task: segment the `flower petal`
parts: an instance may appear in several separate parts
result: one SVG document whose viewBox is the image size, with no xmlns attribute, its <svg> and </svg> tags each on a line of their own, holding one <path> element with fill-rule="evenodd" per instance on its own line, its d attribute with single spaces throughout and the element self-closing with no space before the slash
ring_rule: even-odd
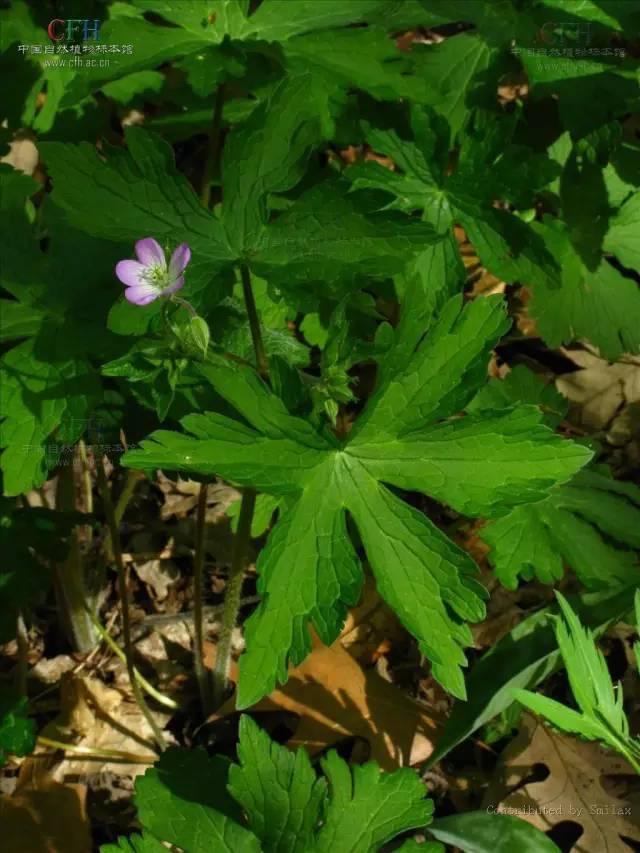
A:
<svg viewBox="0 0 640 853">
<path fill-rule="evenodd" d="M 177 278 L 168 286 L 162 290 L 162 295 L 168 295 L 173 293 L 181 289 L 184 285 L 184 276 L 181 275 Z"/>
<path fill-rule="evenodd" d="M 136 260 L 125 260 L 118 262 L 114 270 L 118 279 L 128 287 L 133 287 L 138 286 L 141 282 L 146 269 L 145 265 Z"/>
<path fill-rule="evenodd" d="M 190 247 L 186 243 L 182 243 L 176 248 L 172 254 L 169 266 L 169 274 L 171 279 L 181 275 L 190 261 L 191 255 Z"/>
<path fill-rule="evenodd" d="M 125 290 L 125 297 L 130 303 L 141 306 L 148 304 L 153 301 L 161 295 L 161 292 L 155 287 L 149 284 L 142 284 L 130 287 Z"/>
<path fill-rule="evenodd" d="M 153 237 L 147 237 L 136 242 L 135 247 L 136 254 L 140 262 L 146 266 L 153 266 L 158 265 L 166 269 L 166 260 L 164 251 L 158 242 Z"/>
</svg>

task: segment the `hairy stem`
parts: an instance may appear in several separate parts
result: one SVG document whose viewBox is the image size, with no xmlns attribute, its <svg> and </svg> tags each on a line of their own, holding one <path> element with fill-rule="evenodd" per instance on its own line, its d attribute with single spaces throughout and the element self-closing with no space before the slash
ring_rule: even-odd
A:
<svg viewBox="0 0 640 853">
<path fill-rule="evenodd" d="M 225 591 L 224 605 L 218 642 L 214 675 L 214 702 L 217 709 L 224 700 L 227 688 L 231 657 L 232 634 L 237 622 L 240 605 L 245 566 L 256 498 L 255 490 L 246 489 L 243 493 L 237 530 L 234 538 L 231 567 Z"/>
<path fill-rule="evenodd" d="M 96 459 L 96 467 L 98 482 L 108 527 L 111 534 L 111 545 L 118 574 L 118 589 L 121 607 L 122 629 L 126 665 L 133 694 L 136 702 L 149 725 L 159 749 L 163 750 L 166 746 L 162 731 L 153 717 L 145 701 L 137 679 L 133 659 L 133 649 L 127 587 L 127 575 L 123 559 L 120 539 L 119 528 L 104 469 L 102 460 Z"/>
<path fill-rule="evenodd" d="M 251 282 L 251 275 L 249 269 L 245 264 L 240 267 L 241 274 L 244 300 L 246 309 L 248 316 L 258 372 L 262 378 L 266 381 L 268 380 L 268 364 L 262 336 L 261 328 Z"/>
<path fill-rule="evenodd" d="M 54 586 L 62 623 L 68 636 L 69 641 L 74 651 L 84 654 L 90 651 L 96 644 L 96 637 L 88 611 L 84 567 L 80 546 L 79 531 L 75 527 L 70 534 L 70 546 L 68 554 L 64 561 L 56 564 L 54 572 Z M 60 466 L 56 488 L 56 509 L 60 511 L 76 511 L 76 487 L 74 464 L 64 464 Z"/>
<path fill-rule="evenodd" d="M 204 663 L 204 571 L 207 493 L 208 489 L 207 483 L 202 482 L 200 487 L 197 510 L 195 552 L 194 559 L 194 667 L 198 684 L 203 715 L 205 718 L 213 711 L 213 686 L 211 670 Z"/>
<path fill-rule="evenodd" d="M 225 86 L 222 82 L 217 89 L 213 115 L 209 135 L 209 143 L 203 171 L 200 196 L 203 205 L 209 207 L 211 203 L 211 184 L 213 179 L 219 172 L 222 147 L 222 120 L 225 92 Z"/>
</svg>

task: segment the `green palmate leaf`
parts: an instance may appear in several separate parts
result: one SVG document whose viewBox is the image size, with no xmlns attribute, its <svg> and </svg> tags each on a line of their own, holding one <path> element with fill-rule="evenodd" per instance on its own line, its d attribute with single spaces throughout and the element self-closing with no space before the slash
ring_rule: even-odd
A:
<svg viewBox="0 0 640 853">
<path fill-rule="evenodd" d="M 476 664 L 467 678 L 468 702 L 456 702 L 452 713 L 429 761 L 432 766 L 492 719 L 514 705 L 514 688 L 533 689 L 563 662 L 553 632 L 553 613 L 557 608 L 547 607 L 527 617 L 488 651 Z M 626 615 L 635 586 L 635 578 L 632 586 L 609 588 L 599 593 L 584 593 L 571 599 L 583 622 L 599 633 L 610 624 Z"/>
<path fill-rule="evenodd" d="M 325 112 L 321 101 L 327 97 L 314 86 L 313 78 L 308 74 L 283 82 L 275 91 L 272 96 L 256 109 L 245 123 L 231 133 L 227 142 L 222 166 L 225 193 L 224 220 L 229 243 L 235 247 L 238 255 L 254 246 L 267 222 L 267 197 L 269 193 L 286 191 L 298 183 L 304 171 L 309 153 L 322 139 L 321 115 Z"/>
<path fill-rule="evenodd" d="M 545 341 L 553 347 L 584 336 L 598 346 L 602 355 L 610 359 L 616 359 L 624 352 L 637 352 L 640 347 L 640 326 L 637 321 L 640 311 L 640 291 L 633 280 L 623 275 L 604 258 L 593 272 L 586 267 L 574 249 L 562 223 L 547 219 L 544 224 L 534 224 L 534 230 L 540 235 L 562 269 L 561 288 L 551 289 L 542 279 L 536 282 L 530 306 L 530 310 Z"/>
<path fill-rule="evenodd" d="M 428 830 L 434 837 L 465 853 L 512 853 L 515 849 L 521 853 L 560 853 L 560 849 L 547 835 L 524 820 L 508 815 L 491 813 L 486 811 L 477 811 L 454 815 L 434 821 Z"/>
<path fill-rule="evenodd" d="M 247 623 L 247 651 L 241 660 L 238 705 L 245 708 L 287 677 L 287 664 L 300 662 L 311 648 L 307 625 L 312 624 L 326 643 L 334 641 L 348 606 L 357 601 L 362 581 L 362 570 L 347 533 L 346 512 L 355 520 L 382 595 L 391 603 L 433 664 L 436 677 L 456 695 L 464 695 L 462 647 L 472 641 L 466 621 L 481 620 L 483 590 L 475 578 L 475 564 L 423 515 L 402 502 L 386 485 L 425 491 L 463 511 L 499 514 L 512 504 L 541 497 L 552 483 L 568 479 L 589 458 L 589 451 L 553 436 L 532 407 L 484 418 L 453 419 L 485 381 L 488 352 L 508 326 L 500 299 L 479 300 L 463 309 L 461 297 L 448 301 L 426 339 L 407 358 L 404 367 L 380 385 L 345 444 L 315 430 L 309 422 L 289 415 L 280 400 L 250 371 L 223 362 L 205 366 L 202 371 L 218 393 L 243 416 L 245 424 L 214 414 L 185 417 L 183 425 L 190 435 L 161 431 L 123 458 L 126 465 L 155 466 L 221 476 L 235 483 L 285 497 L 281 515 L 258 562 L 263 602 Z"/>
<path fill-rule="evenodd" d="M 171 843 L 188 853 L 208 853 L 213 850 L 237 853 L 332 853 L 337 849 L 358 853 L 375 853 L 397 835 L 429 824 L 434 804 L 425 798 L 425 787 L 413 770 L 403 769 L 383 775 L 375 762 L 352 768 L 332 750 L 320 763 L 325 777 L 318 776 L 303 748 L 294 753 L 274 742 L 248 716 L 241 717 L 237 766 L 219 757 L 209 759 L 204 752 L 172 748 L 164 753 L 156 767 L 137 780 L 135 798 L 144 835 L 120 840 L 119 845 L 102 847 L 102 852 L 155 853 L 159 840 Z"/>
<path fill-rule="evenodd" d="M 35 722 L 27 717 L 26 711 L 28 703 L 27 698 L 16 693 L 12 690 L 4 688 L 0 691 L 0 767 L 4 764 L 8 754 L 20 756 L 26 755 L 34 749 L 36 740 L 36 729 Z"/>
<path fill-rule="evenodd" d="M 220 756 L 210 759 L 203 750 L 168 749 L 157 764 L 136 782 L 135 800 L 142 825 L 158 839 L 179 847 L 190 853 L 208 853 L 213 849 L 230 853 L 258 853 L 261 848 L 257 838 L 240 824 L 241 815 L 237 805 L 226 791 L 229 763 Z"/>
<path fill-rule="evenodd" d="M 556 620 L 555 630 L 558 643 L 567 671 L 572 692 L 581 714 L 548 697 L 522 690 L 515 690 L 514 695 L 517 700 L 535 712 L 543 715 L 555 726 L 570 733 L 601 741 L 630 760 L 640 773 L 640 741 L 630 737 L 628 721 L 624 711 L 622 689 L 620 684 L 614 687 L 604 655 L 596 646 L 592 632 L 584 627 L 561 593 L 555 592 L 564 618 Z"/>
<path fill-rule="evenodd" d="M 494 207 L 495 199 L 507 199 L 530 204 L 534 193 L 551 181 L 557 170 L 554 164 L 519 146 L 503 148 L 513 130 L 513 122 L 499 141 L 495 135 L 503 126 L 493 118 L 494 126 L 483 112 L 478 114 L 475 125 L 469 124 L 465 132 L 457 172 L 446 176 L 447 129 L 442 119 L 430 111 L 425 112 L 415 109 L 412 116 L 415 144 L 401 139 L 394 131 L 367 130 L 367 141 L 378 151 L 391 157 L 397 170 L 392 172 L 375 163 L 360 164 L 346 171 L 355 189 L 378 187 L 396 199 L 388 204 L 409 211 L 421 208 L 424 218 L 441 233 L 449 232 L 455 223 L 462 225 L 484 265 L 497 276 L 507 281 L 536 282 L 543 279 L 550 289 L 557 284 L 558 273 L 556 264 L 541 238 L 524 222 L 512 214 Z M 524 171 L 520 165 L 523 160 L 530 164 Z"/>
</svg>

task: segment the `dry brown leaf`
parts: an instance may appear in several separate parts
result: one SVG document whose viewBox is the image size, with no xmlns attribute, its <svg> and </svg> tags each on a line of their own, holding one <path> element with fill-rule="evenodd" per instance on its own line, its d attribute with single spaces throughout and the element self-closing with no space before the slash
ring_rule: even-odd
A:
<svg viewBox="0 0 640 853">
<path fill-rule="evenodd" d="M 504 750 L 493 782 L 489 788 L 484 803 L 485 808 L 513 814 L 544 831 L 566 821 L 578 823 L 584 831 L 572 848 L 573 853 L 629 853 L 629 846 L 622 841 L 621 835 L 640 843 L 640 828 L 637 821 L 639 803 L 632 795 L 625 799 L 620 793 L 613 794 L 612 786 L 623 788 L 627 776 L 634 778 L 632 769 L 624 760 L 595 744 L 557 733 L 525 713 L 519 734 Z M 541 781 L 523 783 L 540 764 L 549 770 L 549 775 Z"/>
<path fill-rule="evenodd" d="M 180 575 L 178 568 L 172 560 L 162 559 L 152 559 L 141 562 L 134 562 L 133 565 L 137 575 L 151 590 L 153 595 L 157 602 L 164 601 L 167 597 L 170 588 L 178 579 Z"/>
<path fill-rule="evenodd" d="M 16 787 L 13 794 L 0 800 L 0 837 L 2 841 L 2 849 L 10 853 L 88 853 L 92 850 L 90 828 L 86 810 L 86 786 L 78 783 L 61 784 L 52 777 L 50 760 L 38 755 L 41 750 L 37 749 L 35 754 L 22 762 Z"/>
<path fill-rule="evenodd" d="M 372 578 L 367 578 L 358 606 L 350 610 L 340 636 L 341 645 L 362 665 L 372 665 L 396 643 L 406 636 L 403 628 L 394 613 L 380 597 Z"/>
<path fill-rule="evenodd" d="M 378 762 L 385 771 L 426 761 L 431 754 L 444 721 L 378 675 L 374 670 L 363 670 L 339 642 L 327 647 L 314 639 L 314 650 L 301 665 L 290 670 L 288 682 L 251 708 L 254 712 L 281 711 L 293 713 L 299 718 L 298 727 L 287 744 L 294 748 L 304 746 L 312 757 L 349 737 L 359 737 L 369 744 L 369 757 Z M 211 721 L 235 712 L 235 697 L 230 698 Z"/>
<path fill-rule="evenodd" d="M 572 360 L 581 369 L 561 376 L 556 380 L 557 389 L 574 404 L 580 423 L 590 430 L 612 429 L 614 420 L 620 415 L 622 409 L 626 406 L 640 401 L 640 359 L 628 356 L 616 363 L 611 364 L 597 355 L 586 350 L 572 350 L 562 349 L 563 354 Z"/>
<path fill-rule="evenodd" d="M 136 755 L 140 762 L 114 762 L 106 758 L 98 760 L 79 755 L 75 756 L 70 752 L 58 764 L 52 773 L 54 780 L 62 782 L 71 776 L 92 775 L 108 770 L 119 775 L 134 777 L 144 772 L 146 768 L 145 762 L 153 763 L 156 758 L 150 726 L 134 702 L 127 701 L 121 692 L 105 685 L 97 679 L 86 676 L 64 677 L 61 684 L 61 711 L 58 717 L 45 727 L 40 735 L 59 741 L 94 750 L 112 750 Z M 161 726 L 167 721 L 168 715 L 154 712 L 154 717 Z"/>
</svg>

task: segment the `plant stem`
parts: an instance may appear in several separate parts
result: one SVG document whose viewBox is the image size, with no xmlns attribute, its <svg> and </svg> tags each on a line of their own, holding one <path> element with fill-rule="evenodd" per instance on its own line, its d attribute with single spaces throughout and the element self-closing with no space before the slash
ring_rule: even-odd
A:
<svg viewBox="0 0 640 853">
<path fill-rule="evenodd" d="M 197 510 L 195 552 L 194 559 L 194 667 L 198 684 L 203 715 L 206 719 L 213 710 L 213 684 L 211 670 L 205 665 L 204 658 L 204 573 L 205 551 L 206 513 L 208 486 L 206 482 L 202 482 L 200 487 Z"/>
<path fill-rule="evenodd" d="M 176 710 L 180 707 L 177 702 L 156 690 L 138 670 L 134 668 L 135 676 L 142 689 L 159 703 L 172 710 Z M 98 619 L 94 617 L 93 620 L 95 627 L 102 639 L 120 660 L 126 664 L 126 655 L 104 626 L 101 625 Z"/>
<path fill-rule="evenodd" d="M 137 483 L 144 478 L 143 472 L 132 469 L 128 469 L 125 484 L 115 506 L 114 511 L 116 526 L 119 527 L 127 507 L 134 493 Z M 103 549 L 106 559 L 110 561 L 114 561 L 114 556 L 112 546 L 112 536 L 110 528 L 106 533 L 104 541 Z M 101 464 L 96 457 L 96 469 L 100 468 Z"/>
<path fill-rule="evenodd" d="M 233 631 L 236 625 L 240 605 L 245 565 L 257 492 L 247 488 L 243 493 L 237 530 L 234 538 L 231 567 L 225 591 L 224 607 L 222 615 L 220 632 L 218 641 L 214 674 L 214 700 L 216 709 L 221 706 L 226 694 L 231 658 L 231 646 Z"/>
<path fill-rule="evenodd" d="M 92 623 L 88 614 L 88 605 L 85 586 L 84 567 L 81 554 L 78 530 L 75 528 L 71 531 L 69 552 L 64 561 L 55 565 L 54 583 L 58 605 L 69 641 L 74 651 L 84 654 L 96 646 L 96 638 Z M 76 511 L 76 485 L 74 464 L 64 464 L 60 466 L 56 489 L 56 509 L 62 511 Z"/>
<path fill-rule="evenodd" d="M 217 89 L 212 120 L 209 135 L 209 143 L 203 172 L 200 197 L 203 204 L 208 208 L 211 203 L 211 184 L 213 179 L 220 170 L 220 157 L 222 149 L 222 120 L 225 92 L 225 83 L 220 83 Z"/>
<path fill-rule="evenodd" d="M 252 287 L 250 270 L 246 265 L 242 265 L 240 269 L 242 281 L 243 293 L 245 305 L 248 316 L 258 372 L 264 381 L 268 381 L 268 364 L 261 331 L 260 322 L 258 315 Z"/>
<path fill-rule="evenodd" d="M 102 459 L 96 459 L 96 468 L 99 488 L 101 493 L 104 511 L 111 534 L 111 544 L 118 573 L 118 588 L 121 606 L 122 630 L 126 665 L 133 694 L 136 702 L 149 725 L 159 749 L 163 750 L 166 746 L 162 731 L 153 717 L 145 701 L 139 686 L 133 661 L 133 648 L 128 600 L 127 579 L 126 571 L 123 559 L 118 525 L 111 496 L 107 482 Z"/>
<path fill-rule="evenodd" d="M 38 745 L 48 746 L 54 749 L 84 756 L 87 759 L 119 761 L 126 763 L 132 763 L 150 765 L 154 763 L 154 759 L 146 758 L 128 752 L 70 744 L 46 737 L 38 736 L 37 741 Z M 39 755 L 33 755 L 34 759 L 40 757 Z"/>
</svg>

